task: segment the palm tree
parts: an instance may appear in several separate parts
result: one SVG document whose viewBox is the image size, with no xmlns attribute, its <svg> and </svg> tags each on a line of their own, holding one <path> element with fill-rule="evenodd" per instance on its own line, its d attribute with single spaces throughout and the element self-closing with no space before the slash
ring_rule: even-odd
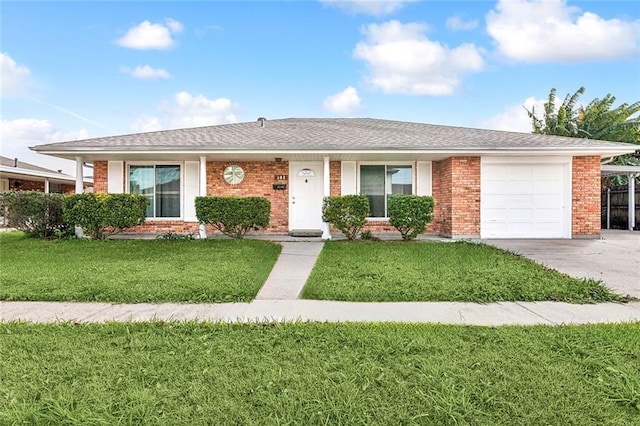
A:
<svg viewBox="0 0 640 426">
<path fill-rule="evenodd" d="M 567 94 L 561 104 L 557 107 L 556 88 L 551 88 L 548 99 L 544 104 L 544 116 L 538 117 L 534 107 L 526 112 L 532 121 L 533 133 L 631 143 L 640 145 L 640 100 L 631 104 L 624 103 L 612 109 L 616 97 L 610 94 L 601 99 L 597 98 L 593 99 L 587 106 L 577 105 L 579 98 L 585 91 L 585 87 L 580 87 L 573 95 Z M 636 153 L 617 157 L 608 163 L 623 165 L 640 165 L 640 148 Z M 615 179 L 617 184 L 626 184 L 626 179 Z"/>
</svg>

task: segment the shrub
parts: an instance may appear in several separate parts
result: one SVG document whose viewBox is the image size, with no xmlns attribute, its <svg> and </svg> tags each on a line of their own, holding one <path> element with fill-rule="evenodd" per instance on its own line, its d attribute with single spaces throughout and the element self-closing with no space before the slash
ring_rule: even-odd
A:
<svg viewBox="0 0 640 426">
<path fill-rule="evenodd" d="M 433 218 L 433 214 L 434 202 L 432 197 L 428 196 L 402 195 L 394 195 L 389 197 L 388 202 L 388 212 L 390 224 L 396 228 L 401 233 L 403 240 L 407 241 L 413 239 L 418 235 L 425 232 L 427 223 L 431 222 Z"/>
<path fill-rule="evenodd" d="M 271 205 L 268 199 L 261 197 L 208 197 L 196 197 L 195 205 L 197 218 L 201 222 L 209 224 L 226 235 L 235 238 L 242 239 L 247 232 L 252 229 L 266 228 L 269 224 Z"/>
<path fill-rule="evenodd" d="M 22 230 L 28 237 L 45 239 L 64 236 L 68 232 L 70 227 L 63 219 L 63 194 L 47 194 L 37 191 L 9 191 L 0 193 L 0 204 L 7 226 Z"/>
<path fill-rule="evenodd" d="M 64 200 L 64 218 L 68 223 L 80 226 L 84 233 L 95 239 L 102 239 L 109 235 L 117 233 L 133 226 L 143 224 L 145 220 L 148 201 L 146 197 L 136 194 L 99 194 L 87 193 L 66 196 Z"/>
<path fill-rule="evenodd" d="M 369 203 L 368 198 L 364 195 L 346 195 L 342 196 L 325 197 L 323 203 L 323 221 L 330 223 L 338 229 L 350 240 L 356 239 L 358 234 L 364 225 L 369 214 Z"/>
</svg>

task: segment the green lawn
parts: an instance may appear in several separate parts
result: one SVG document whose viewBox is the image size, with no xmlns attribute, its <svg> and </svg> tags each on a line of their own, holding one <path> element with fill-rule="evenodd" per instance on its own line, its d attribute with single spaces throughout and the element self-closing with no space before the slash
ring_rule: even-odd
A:
<svg viewBox="0 0 640 426">
<path fill-rule="evenodd" d="M 489 246 L 464 242 L 327 242 L 324 247 L 302 294 L 302 298 L 311 299 L 360 301 L 468 301 L 473 302 L 558 300 L 575 303 L 589 303 L 621 300 L 621 296 L 611 293 L 598 281 L 576 279 L 546 268 L 527 259 Z"/>
<path fill-rule="evenodd" d="M 433 325 L 308 323 L 235 325 L 183 323 L 146 323 L 136 324 L 79 325 L 69 324 L 47 325 L 8 324 L 0 326 L 0 424 L 163 424 L 268 425 L 276 424 L 449 425 L 631 425 L 640 422 L 640 323 L 620 325 L 509 327 L 498 328 Z"/>
<path fill-rule="evenodd" d="M 250 301 L 254 297 L 267 278 L 280 252 L 280 246 L 269 242 L 261 241 L 214 240 L 181 241 L 144 240 L 110 240 L 102 241 L 80 240 L 45 241 L 25 238 L 21 233 L 2 233 L 0 237 L 0 300 L 33 300 L 139 302 L 189 301 L 210 302 Z"/>
</svg>

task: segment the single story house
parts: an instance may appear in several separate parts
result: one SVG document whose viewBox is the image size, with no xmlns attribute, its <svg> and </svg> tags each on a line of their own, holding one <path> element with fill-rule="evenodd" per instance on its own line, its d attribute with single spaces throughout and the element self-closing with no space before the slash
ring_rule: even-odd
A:
<svg viewBox="0 0 640 426">
<path fill-rule="evenodd" d="M 150 200 L 147 223 L 133 230 L 137 232 L 195 232 L 199 229 L 194 204 L 195 196 L 211 195 L 262 196 L 269 199 L 272 207 L 271 222 L 266 232 L 279 233 L 322 230 L 323 238 L 330 238 L 330 227 L 322 222 L 321 208 L 324 195 L 364 194 L 369 197 L 372 212 L 366 228 L 374 232 L 393 231 L 387 220 L 387 196 L 398 193 L 432 195 L 435 200 L 434 219 L 427 231 L 454 238 L 594 238 L 600 235 L 600 158 L 632 153 L 638 148 L 634 145 L 603 141 L 363 118 L 327 119 L 294 118 L 271 120 L 261 118 L 253 122 L 161 131 L 40 145 L 32 148 L 39 153 L 75 160 L 79 164 L 92 161 L 94 168 L 94 188 L 96 192 L 145 194 Z"/>
<path fill-rule="evenodd" d="M 58 171 L 48 169 L 29 163 L 21 161 L 16 158 L 11 159 L 0 155 L 0 192 L 11 190 L 38 191 L 49 193 L 63 193 L 67 194 L 75 192 L 76 178 Z M 84 179 L 81 189 L 86 190 L 91 187 L 92 183 L 90 179 Z"/>
</svg>

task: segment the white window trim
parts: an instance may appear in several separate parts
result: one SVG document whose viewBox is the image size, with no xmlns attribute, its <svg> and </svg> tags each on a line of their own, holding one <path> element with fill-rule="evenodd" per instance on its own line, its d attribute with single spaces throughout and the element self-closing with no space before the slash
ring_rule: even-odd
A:
<svg viewBox="0 0 640 426">
<path fill-rule="evenodd" d="M 130 166 L 147 165 L 151 165 L 155 166 L 160 165 L 176 165 L 180 167 L 180 210 L 181 216 L 177 217 L 145 217 L 146 221 L 154 222 L 171 221 L 183 220 L 184 214 L 184 204 L 185 182 L 184 176 L 185 170 L 184 161 L 133 161 L 129 162 L 125 162 L 126 178 L 126 193 L 130 193 Z"/>
<path fill-rule="evenodd" d="M 407 165 L 411 166 L 412 176 L 412 195 L 416 195 L 416 186 L 417 182 L 416 171 L 416 161 L 357 161 L 356 164 L 356 188 L 357 194 L 361 195 L 360 173 L 360 166 L 363 165 L 395 165 L 402 166 Z M 389 216 L 383 217 L 367 217 L 366 220 L 373 222 L 384 222 L 389 221 Z M 385 202 L 385 211 L 387 210 L 386 201 Z"/>
</svg>

